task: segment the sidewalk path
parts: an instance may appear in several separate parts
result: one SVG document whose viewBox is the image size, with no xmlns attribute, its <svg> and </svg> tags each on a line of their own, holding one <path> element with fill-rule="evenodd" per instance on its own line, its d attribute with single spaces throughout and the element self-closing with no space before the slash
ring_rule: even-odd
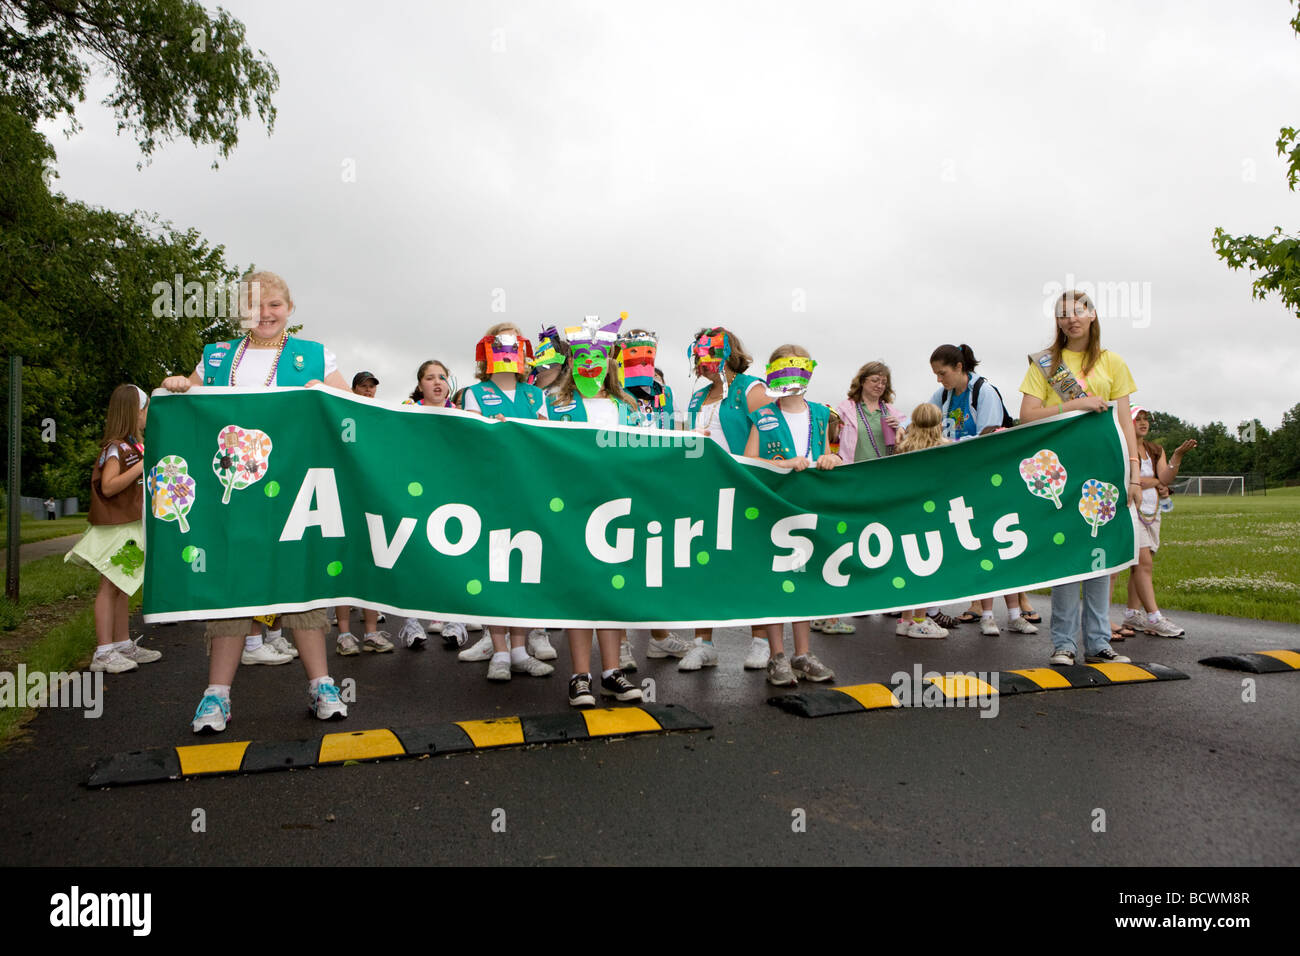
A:
<svg viewBox="0 0 1300 956">
<path fill-rule="evenodd" d="M 34 560 L 51 555 L 65 553 L 83 537 L 79 534 L 69 535 L 26 544 L 20 546 L 20 566 Z M 0 547 L 0 569 L 5 568 L 7 561 L 7 549 Z"/>
</svg>

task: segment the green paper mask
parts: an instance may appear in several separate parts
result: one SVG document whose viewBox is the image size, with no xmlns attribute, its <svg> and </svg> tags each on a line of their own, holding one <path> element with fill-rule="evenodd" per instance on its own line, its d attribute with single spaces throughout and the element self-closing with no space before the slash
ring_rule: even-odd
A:
<svg viewBox="0 0 1300 956">
<path fill-rule="evenodd" d="M 608 367 L 608 353 L 597 344 L 574 344 L 572 348 L 573 362 L 572 372 L 577 389 L 584 398 L 594 398 L 603 387 Z"/>
</svg>

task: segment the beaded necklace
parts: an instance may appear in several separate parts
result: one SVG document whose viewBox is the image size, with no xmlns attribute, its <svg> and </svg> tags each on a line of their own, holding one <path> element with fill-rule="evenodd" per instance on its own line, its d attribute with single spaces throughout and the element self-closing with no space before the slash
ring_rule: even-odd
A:
<svg viewBox="0 0 1300 956">
<path fill-rule="evenodd" d="M 280 360 L 288 338 L 287 330 L 281 334 L 279 343 L 276 348 L 276 354 L 271 366 L 270 371 L 264 385 L 268 387 L 274 382 Z M 251 340 L 251 333 L 243 339 L 237 349 L 233 359 L 230 374 L 230 386 L 234 387 L 236 383 L 236 371 L 239 366 Z"/>
<path fill-rule="evenodd" d="M 883 457 L 874 439 L 873 431 L 865 416 L 864 410 L 866 402 L 862 402 L 857 404 L 858 413 L 865 432 L 873 449 L 877 459 Z M 878 413 L 883 417 L 883 407 L 878 407 Z"/>
</svg>

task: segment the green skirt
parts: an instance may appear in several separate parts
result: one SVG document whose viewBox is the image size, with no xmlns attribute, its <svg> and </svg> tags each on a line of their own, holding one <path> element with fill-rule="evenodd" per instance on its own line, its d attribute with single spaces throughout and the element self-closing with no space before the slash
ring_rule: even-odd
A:
<svg viewBox="0 0 1300 956">
<path fill-rule="evenodd" d="M 144 573 L 144 539 L 142 522 L 138 520 L 118 525 L 92 525 L 80 540 L 65 556 L 65 561 L 95 570 L 128 595 L 133 595 L 142 585 Z"/>
</svg>

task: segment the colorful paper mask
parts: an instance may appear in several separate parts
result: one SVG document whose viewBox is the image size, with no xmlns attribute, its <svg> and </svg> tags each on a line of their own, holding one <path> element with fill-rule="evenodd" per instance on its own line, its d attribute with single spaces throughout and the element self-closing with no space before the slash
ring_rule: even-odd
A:
<svg viewBox="0 0 1300 956">
<path fill-rule="evenodd" d="M 532 364 L 534 368 L 539 368 L 554 364 L 562 364 L 565 360 L 563 355 L 557 347 L 560 337 L 558 331 L 553 327 L 548 327 L 540 332 L 536 351 Z"/>
<path fill-rule="evenodd" d="M 700 375 L 711 375 L 719 372 L 730 356 L 731 352 L 730 338 L 722 329 L 711 333 L 706 331 L 693 342 L 688 351 L 694 367 Z"/>
<path fill-rule="evenodd" d="M 768 364 L 766 372 L 767 376 L 766 393 L 773 398 L 800 395 L 806 392 L 813 371 L 817 364 L 815 360 L 800 356 L 783 356 Z"/>
<path fill-rule="evenodd" d="M 573 363 L 572 372 L 578 392 L 585 398 L 594 398 L 603 386 L 608 368 L 610 354 L 618 339 L 618 330 L 622 323 L 623 317 L 601 327 L 599 316 L 585 316 L 583 325 L 565 328 L 565 336 L 571 348 Z"/>
<path fill-rule="evenodd" d="M 532 345 L 526 337 L 507 332 L 492 336 L 485 336 L 476 345 L 475 360 L 484 364 L 486 373 L 490 375 L 502 372 L 515 373 L 526 373 L 533 358 Z"/>
<path fill-rule="evenodd" d="M 641 388 L 650 388 L 655 384 L 655 366 L 657 347 L 657 333 L 637 330 L 620 338 L 619 371 L 620 383 L 626 387 Z"/>
</svg>

